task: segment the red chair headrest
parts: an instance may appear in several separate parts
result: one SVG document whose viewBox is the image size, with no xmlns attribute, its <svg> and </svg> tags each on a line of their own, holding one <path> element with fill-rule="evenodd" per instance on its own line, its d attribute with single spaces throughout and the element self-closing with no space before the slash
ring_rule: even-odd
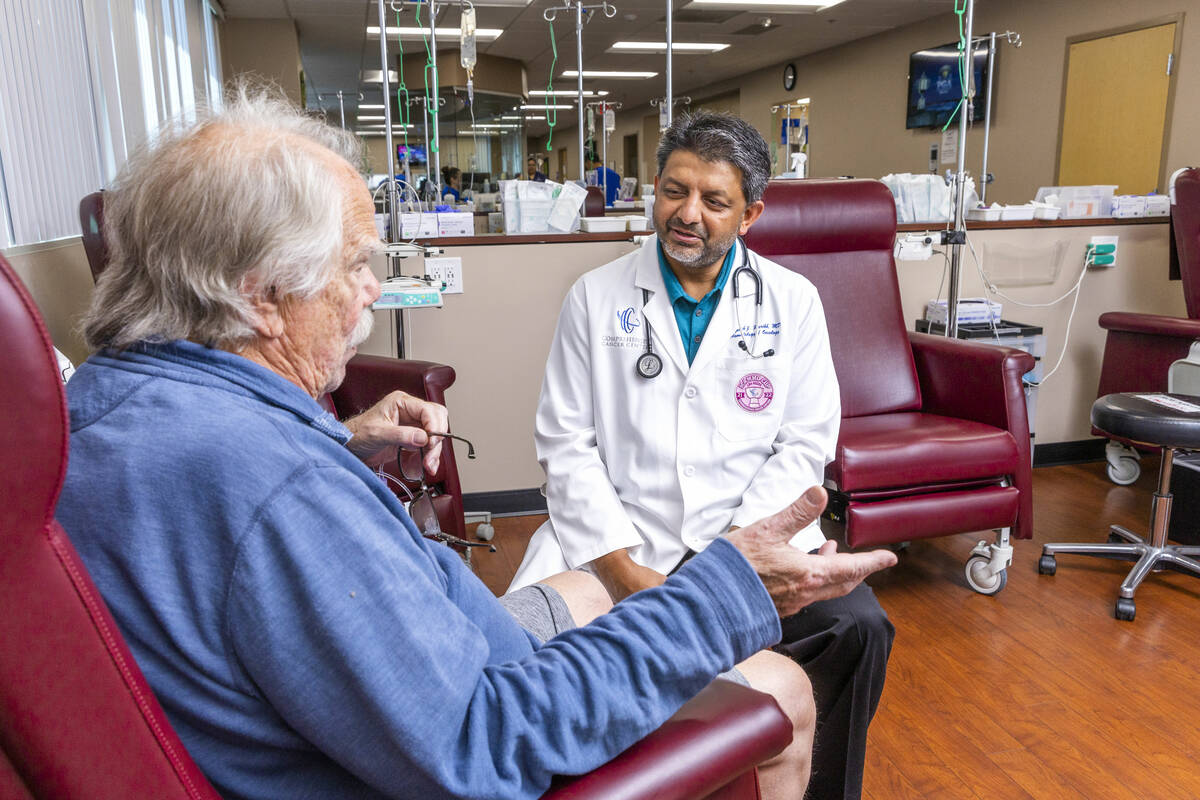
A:
<svg viewBox="0 0 1200 800">
<path fill-rule="evenodd" d="M 750 248 L 768 258 L 774 255 L 799 255 L 860 250 L 891 250 L 894 243 L 896 220 L 895 201 L 889 189 L 877 180 L 772 180 L 768 185 L 763 199 L 767 209 L 745 237 Z"/>
<path fill-rule="evenodd" d="M 52 518 L 66 470 L 69 427 L 62 381 L 49 336 L 34 302 L 7 261 L 0 255 L 0 395 L 0 452 L 3 456 L 0 478 L 0 535 L 9 535 L 19 530 L 43 530 Z"/>
</svg>

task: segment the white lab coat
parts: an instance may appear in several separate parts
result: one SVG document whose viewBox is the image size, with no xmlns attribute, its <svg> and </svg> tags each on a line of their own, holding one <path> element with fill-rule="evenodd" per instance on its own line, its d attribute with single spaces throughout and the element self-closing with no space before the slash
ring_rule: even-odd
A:
<svg viewBox="0 0 1200 800">
<path fill-rule="evenodd" d="M 810 487 L 823 483 L 824 466 L 833 459 L 840 418 L 840 401 L 822 306 L 815 288 L 806 278 L 751 253 L 751 264 L 762 278 L 763 298 L 757 316 L 759 335 L 754 341 L 755 307 L 752 279 L 743 274 L 735 312 L 732 272 L 690 367 L 659 267 L 656 236 L 636 251 L 584 275 L 573 285 L 563 304 L 541 391 L 535 427 L 538 458 L 546 473 L 549 520 L 536 531 L 510 588 L 519 588 L 566 569 L 579 568 L 608 553 L 626 547 L 635 562 L 667 574 L 689 550 L 700 551 L 732 525 L 743 526 L 783 508 Z M 663 361 L 662 373 L 650 380 L 636 374 L 636 363 L 645 348 L 645 322 L 651 325 L 653 349 Z M 797 534 L 792 543 L 807 552 L 825 540 L 816 523 Z M 772 357 L 752 358 L 739 348 L 738 324 L 745 327 L 745 343 L 757 355 L 774 348 Z M 736 245 L 734 271 L 742 264 L 743 247 Z M 734 396 L 742 382 L 742 405 Z M 643 308 L 643 287 L 651 294 Z"/>
</svg>

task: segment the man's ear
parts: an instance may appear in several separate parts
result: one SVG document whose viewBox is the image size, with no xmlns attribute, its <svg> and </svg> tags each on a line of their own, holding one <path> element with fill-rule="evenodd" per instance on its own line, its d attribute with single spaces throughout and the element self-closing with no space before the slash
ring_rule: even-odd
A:
<svg viewBox="0 0 1200 800">
<path fill-rule="evenodd" d="M 247 278 L 242 285 L 242 291 L 248 297 L 254 316 L 252 324 L 257 335 L 263 339 L 276 339 L 283 335 L 284 327 L 280 303 L 275 286 L 264 286 L 254 278 Z"/>
<path fill-rule="evenodd" d="M 765 208 L 763 201 L 759 200 L 747 206 L 742 219 L 739 229 L 739 235 L 744 235 L 762 214 Z"/>
</svg>

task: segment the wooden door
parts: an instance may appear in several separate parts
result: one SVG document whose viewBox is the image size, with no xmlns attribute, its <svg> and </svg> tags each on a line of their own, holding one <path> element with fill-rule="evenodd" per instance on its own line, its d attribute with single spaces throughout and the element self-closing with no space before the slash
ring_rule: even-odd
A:
<svg viewBox="0 0 1200 800">
<path fill-rule="evenodd" d="M 624 135 L 623 146 L 623 154 L 624 152 L 623 164 L 624 170 L 623 177 L 639 177 L 638 160 L 638 133 Z M 640 192 L 640 187 L 635 192 L 635 198 Z"/>
<path fill-rule="evenodd" d="M 1160 185 L 1170 83 L 1169 66 L 1176 40 L 1176 23 L 1172 22 L 1070 43 L 1068 50 L 1061 133 L 1058 160 L 1058 185 L 1116 184 L 1118 194 L 1141 194 L 1166 188 Z"/>
</svg>

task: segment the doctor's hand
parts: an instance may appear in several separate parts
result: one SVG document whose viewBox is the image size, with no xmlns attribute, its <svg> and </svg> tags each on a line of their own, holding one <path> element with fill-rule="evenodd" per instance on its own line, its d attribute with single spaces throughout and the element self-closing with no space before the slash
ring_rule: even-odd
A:
<svg viewBox="0 0 1200 800">
<path fill-rule="evenodd" d="M 444 406 L 423 400 L 400 391 L 390 393 L 368 410 L 343 422 L 353 435 L 346 447 L 371 468 L 397 459 L 399 448 L 416 449 L 433 443 L 426 451 L 424 466 L 427 473 L 435 472 L 440 462 L 442 439 L 437 436 L 430 437 L 430 433 L 448 431 L 448 412 Z"/>
<path fill-rule="evenodd" d="M 650 568 L 637 564 L 629 555 L 627 550 L 622 549 L 607 554 L 590 562 L 614 604 L 638 591 L 660 585 L 665 582 L 666 576 Z"/>
<path fill-rule="evenodd" d="M 816 554 L 803 553 L 788 544 L 788 540 L 797 532 L 817 519 L 828 498 L 823 488 L 814 486 L 781 512 L 728 534 L 727 538 L 742 552 L 761 578 L 781 617 L 786 617 L 815 602 L 845 595 L 855 588 L 869 574 L 894 565 L 898 558 L 888 550 L 878 550 L 861 553 L 837 553 L 835 542 L 827 541 Z"/>
</svg>

